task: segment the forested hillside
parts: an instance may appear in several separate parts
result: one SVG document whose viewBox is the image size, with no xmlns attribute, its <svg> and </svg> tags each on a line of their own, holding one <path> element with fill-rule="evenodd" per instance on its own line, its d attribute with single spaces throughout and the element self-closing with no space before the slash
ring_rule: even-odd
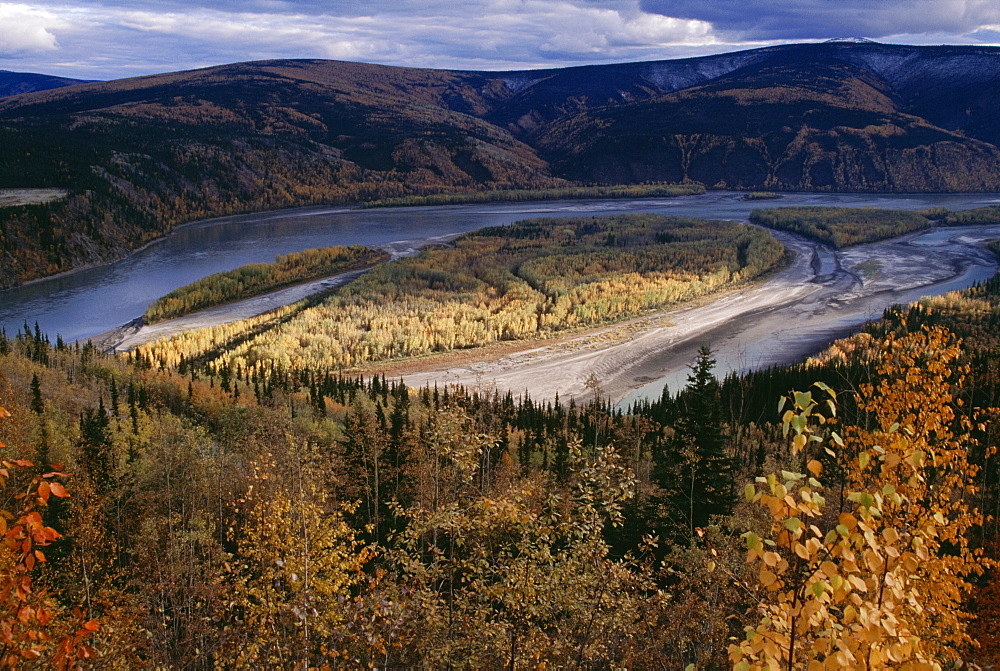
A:
<svg viewBox="0 0 1000 671">
<path fill-rule="evenodd" d="M 28 73 L 0 70 L 0 97 L 40 91 L 83 83 L 86 81 L 81 80 L 35 73 Z"/>
<path fill-rule="evenodd" d="M 44 206 L 0 209 L 0 286 L 120 256 L 188 220 L 239 212 L 322 203 L 345 203 L 432 194 L 542 188 L 579 183 L 677 182 L 746 189 L 914 192 L 1000 190 L 1000 134 L 995 100 L 1000 93 L 1000 50 L 984 47 L 921 47 L 841 43 L 784 46 L 682 60 L 518 72 L 457 72 L 326 61 L 269 61 L 81 85 L 0 99 L 0 188 L 66 188 L 70 198 Z"/>
<path fill-rule="evenodd" d="M 543 404 L 509 394 L 447 388 L 409 389 L 390 379 L 345 377 L 326 367 L 237 371 L 190 364 L 182 371 L 134 354 L 115 357 L 49 340 L 36 330 L 0 336 L 0 439 L 5 445 L 2 508 L 10 513 L 0 554 L 13 570 L 1 576 L 0 626 L 11 633 L 0 659 L 6 665 L 27 657 L 49 667 L 73 659 L 107 668 L 412 667 L 422 665 L 477 669 L 557 666 L 656 668 L 751 666 L 954 666 L 960 658 L 987 667 L 1000 661 L 996 520 L 1000 496 L 995 452 L 1000 281 L 899 310 L 806 365 L 715 381 L 710 349 L 701 351 L 682 393 L 621 411 L 601 401 Z"/>
</svg>

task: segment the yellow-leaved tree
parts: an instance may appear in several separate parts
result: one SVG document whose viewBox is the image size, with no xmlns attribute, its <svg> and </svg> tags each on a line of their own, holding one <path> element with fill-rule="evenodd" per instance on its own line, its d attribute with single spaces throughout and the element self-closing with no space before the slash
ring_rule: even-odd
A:
<svg viewBox="0 0 1000 671">
<path fill-rule="evenodd" d="M 836 394 L 820 383 L 815 392 L 794 392 L 783 407 L 785 433 L 790 434 L 793 453 L 800 456 L 808 473 L 784 472 L 757 479 L 762 486 L 747 485 L 746 497 L 766 509 L 772 521 L 770 537 L 746 534 L 747 561 L 759 564 L 758 578 L 764 594 L 757 624 L 747 628 L 745 641 L 730 647 L 731 659 L 737 669 L 937 668 L 958 661 L 958 649 L 969 640 L 962 601 L 969 588 L 967 576 L 982 569 L 982 555 L 968 544 L 969 530 L 982 523 L 982 515 L 968 504 L 977 468 L 967 460 L 974 424 L 955 396 L 967 370 L 955 362 L 961 352 L 955 339 L 943 328 L 884 338 L 875 382 L 860 386 L 858 404 L 869 425 L 846 427 L 842 436 L 829 430 L 829 438 L 848 465 L 848 504 L 842 512 L 830 511 L 822 492 L 822 463 L 814 457 L 824 442 L 824 426 L 832 423 Z"/>
<path fill-rule="evenodd" d="M 238 522 L 233 529 L 237 550 L 229 564 L 232 598 L 230 606 L 231 635 L 220 657 L 237 666 L 259 668 L 311 668 L 333 663 L 347 653 L 339 648 L 355 609 L 352 593 L 366 581 L 361 570 L 371 557 L 372 550 L 359 542 L 343 515 L 351 509 L 331 503 L 328 494 L 298 468 L 291 475 L 291 486 L 276 474 L 279 465 L 267 454 L 250 464 L 250 488 L 240 500 L 237 512 Z"/>
</svg>

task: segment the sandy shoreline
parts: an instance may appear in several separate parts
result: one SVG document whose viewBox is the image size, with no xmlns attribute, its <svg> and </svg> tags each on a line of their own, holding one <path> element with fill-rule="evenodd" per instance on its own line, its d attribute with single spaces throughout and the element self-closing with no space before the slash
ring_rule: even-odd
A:
<svg viewBox="0 0 1000 671">
<path fill-rule="evenodd" d="M 714 348 L 718 375 L 795 362 L 822 349 L 832 340 L 857 330 L 866 320 L 879 317 L 886 306 L 961 287 L 992 275 L 997 265 L 994 255 L 982 247 L 984 240 L 1000 237 L 1000 227 L 936 229 L 839 251 L 785 232 L 771 231 L 790 250 L 791 263 L 762 282 L 700 299 L 675 309 L 656 312 L 621 323 L 541 340 L 509 342 L 365 368 L 403 379 L 411 386 L 455 384 L 486 390 L 525 392 L 537 399 L 589 398 L 594 392 L 588 381 L 598 380 L 600 394 L 619 404 L 659 396 L 665 383 L 672 391 L 684 385 L 688 367 L 703 343 Z M 123 351 L 185 330 L 222 324 L 254 316 L 339 286 L 366 271 L 353 271 L 149 326 L 133 322 L 89 340 L 106 350 Z M 394 242 L 383 247 L 395 258 L 416 253 L 421 247 L 450 240 L 451 236 Z"/>
<path fill-rule="evenodd" d="M 107 332 L 85 338 L 103 351 L 112 352 L 128 351 L 146 343 L 171 336 L 184 331 L 221 325 L 257 316 L 315 295 L 325 293 L 356 279 L 372 268 L 366 268 L 321 278 L 250 298 L 209 308 L 177 318 L 166 320 L 145 326 L 140 317 Z M 392 259 L 415 254 L 424 246 L 445 243 L 456 236 L 450 235 L 417 239 L 396 241 L 375 247 L 389 253 Z"/>
<path fill-rule="evenodd" d="M 1000 235 L 1000 230 L 952 230 L 934 245 L 921 242 L 927 232 L 839 251 L 786 233 L 773 232 L 793 254 L 791 265 L 763 282 L 686 306 L 650 315 L 624 335 L 615 332 L 621 324 L 552 343 L 543 342 L 490 359 L 471 356 L 464 363 L 434 367 L 430 361 L 419 372 L 385 366 L 386 374 L 399 373 L 408 385 L 457 384 L 486 391 L 526 392 L 534 399 L 586 399 L 594 393 L 587 380 L 597 380 L 600 394 L 623 406 L 639 399 L 659 397 L 665 383 L 672 391 L 682 387 L 700 345 L 710 345 L 717 360 L 716 375 L 796 362 L 818 351 L 835 339 L 849 334 L 893 304 L 909 302 L 924 294 L 940 293 L 992 275 L 997 265 L 994 255 L 980 247 L 983 240 Z M 868 277 L 857 266 L 869 269 Z"/>
</svg>

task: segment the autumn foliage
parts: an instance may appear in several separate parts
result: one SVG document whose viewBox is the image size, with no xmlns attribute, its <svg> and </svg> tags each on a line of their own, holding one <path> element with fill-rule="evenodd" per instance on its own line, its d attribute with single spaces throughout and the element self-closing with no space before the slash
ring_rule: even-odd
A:
<svg viewBox="0 0 1000 671">
<path fill-rule="evenodd" d="M 171 367 L 183 360 L 211 356 L 217 368 L 351 369 L 371 362 L 484 345 L 500 341 L 542 337 L 569 329 L 603 324 L 743 284 L 774 268 L 783 259 L 784 247 L 764 231 L 741 224 L 645 215 L 530 220 L 507 226 L 486 228 L 457 238 L 453 246 L 428 249 L 419 255 L 384 264 L 333 293 L 320 304 L 287 308 L 247 321 L 187 332 L 141 348 L 141 354 Z"/>
<path fill-rule="evenodd" d="M 990 416 L 991 360 L 942 329 L 889 319 L 855 347 L 838 346 L 839 355 L 805 368 L 714 380 L 711 349 L 701 350 L 685 389 L 622 411 L 600 398 L 545 402 L 491 389 L 409 388 L 400 381 L 344 376 L 331 369 L 220 370 L 190 362 L 180 371 L 136 355 L 112 357 L 85 346 L 51 345 L 36 331 L 0 338 L 1 402 L 14 416 L 0 419 L 5 464 L 0 623 L 9 663 L 117 668 L 613 668 L 942 668 L 995 657 L 996 573 L 987 550 L 995 528 L 982 513 L 993 506 L 998 491 Z M 988 319 L 994 313 L 968 296 L 948 304 Z M 979 338 L 989 331 L 968 316 L 950 322 Z M 768 400 L 759 420 L 733 402 L 736 396 L 750 407 L 760 395 Z M 808 390 L 786 394 L 778 416 L 770 385 Z M 936 305 L 931 312 L 912 311 L 913 321 L 950 314 Z M 73 471 L 72 497 L 66 497 L 65 471 Z M 66 463 L 44 471 L 31 464 Z"/>
<path fill-rule="evenodd" d="M 0 534 L 3 538 L 3 549 L 0 556 L 0 666 L 17 667 L 25 663 L 47 661 L 54 669 L 76 669 L 81 662 L 94 657 L 94 651 L 84 641 L 101 628 L 97 620 L 86 620 L 78 608 L 69 616 L 62 612 L 46 592 L 33 584 L 32 573 L 36 566 L 46 561 L 45 548 L 61 537 L 60 533 L 43 522 L 40 510 L 47 506 L 51 497 L 65 498 L 70 494 L 57 479 L 68 476 L 55 470 L 27 478 L 21 476 L 35 465 L 24 459 L 4 460 L 0 461 L 0 488 L 22 485 L 12 499 L 16 502 L 16 511 L 0 510 Z M 10 412 L 0 406 L 0 419 L 10 417 Z M 0 449 L 6 447 L 0 441 Z"/>
<path fill-rule="evenodd" d="M 806 473 L 783 471 L 757 480 L 763 487 L 746 486 L 747 499 L 765 508 L 773 521 L 768 537 L 747 534 L 748 561 L 759 562 L 759 581 L 766 591 L 758 609 L 759 623 L 747 627 L 746 641 L 731 648 L 731 658 L 738 668 L 934 668 L 958 661 L 957 651 L 970 642 L 963 602 L 971 588 L 969 578 L 982 571 L 981 553 L 969 546 L 969 533 L 983 523 L 983 516 L 969 504 L 977 469 L 967 458 L 974 442 L 969 416 L 956 416 L 954 389 L 961 386 L 966 369 L 953 366 L 961 350 L 943 329 L 931 329 L 901 338 L 889 337 L 882 344 L 877 384 L 865 383 L 859 388 L 859 408 L 870 416 L 868 426 L 846 426 L 843 436 L 823 428 L 833 423 L 834 393 L 822 384 L 815 392 L 830 396 L 824 404 L 810 392 L 795 392 L 783 418 L 784 431 L 792 434 L 792 452 L 804 460 Z M 846 502 L 839 511 L 830 509 L 821 481 L 823 452 L 833 457 L 837 452 L 847 455 Z"/>
</svg>

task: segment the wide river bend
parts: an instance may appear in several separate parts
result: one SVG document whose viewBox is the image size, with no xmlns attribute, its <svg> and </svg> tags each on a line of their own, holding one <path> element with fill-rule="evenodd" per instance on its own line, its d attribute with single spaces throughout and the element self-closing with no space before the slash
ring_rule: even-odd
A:
<svg viewBox="0 0 1000 671">
<path fill-rule="evenodd" d="M 780 238 L 797 253 L 794 265 L 762 285 L 671 313 L 654 327 L 636 331 L 613 357 L 606 346 L 574 363 L 567 359 L 558 364 L 563 373 L 553 377 L 541 363 L 555 355 L 544 347 L 513 362 L 489 362 L 407 378 L 415 383 L 431 379 L 503 386 L 549 397 L 553 383 L 561 385 L 560 397 L 583 396 L 583 383 L 592 371 L 605 381 L 604 392 L 619 401 L 658 395 L 664 384 L 677 389 L 698 346 L 706 342 L 716 350 L 717 374 L 798 360 L 881 313 L 885 306 L 965 287 L 991 276 L 998 265 L 992 254 L 982 248 L 982 240 L 1000 238 L 1000 229 L 940 229 L 837 252 L 786 234 Z M 430 239 L 539 216 L 594 216 L 611 213 L 644 212 L 711 219 L 745 220 L 754 208 L 799 205 L 863 206 L 908 209 L 939 207 L 958 210 L 1000 203 L 1000 194 L 787 194 L 774 201 L 745 201 L 737 192 L 711 192 L 705 195 L 672 199 L 562 201 L 384 209 L 310 208 L 230 217 L 189 224 L 122 261 L 43 280 L 0 293 L 0 325 L 10 334 L 37 321 L 45 332 L 71 342 L 105 333 L 141 315 L 151 300 L 199 278 L 250 263 L 272 261 L 277 254 L 342 243 L 393 247 L 397 252 Z"/>
</svg>

